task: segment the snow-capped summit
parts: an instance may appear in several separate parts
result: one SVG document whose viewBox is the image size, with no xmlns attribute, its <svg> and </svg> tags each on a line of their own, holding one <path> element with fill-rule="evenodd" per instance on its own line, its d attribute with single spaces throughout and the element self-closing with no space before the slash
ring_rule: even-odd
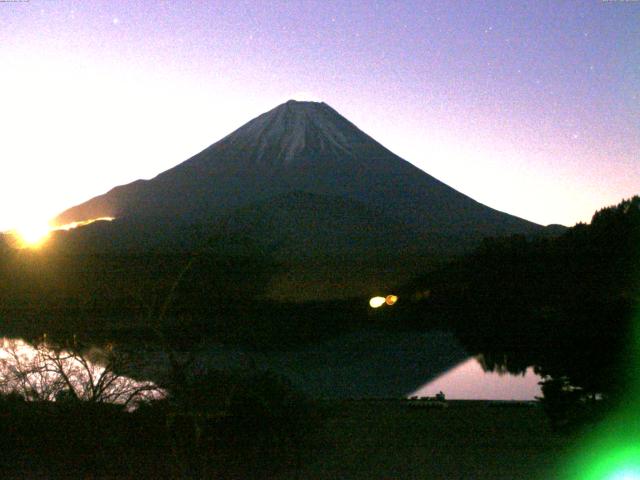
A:
<svg viewBox="0 0 640 480">
<path fill-rule="evenodd" d="M 360 143 L 370 141 L 369 137 L 324 102 L 315 102 L 291 100 L 259 116 L 225 137 L 218 143 L 226 148 L 250 149 L 254 155 L 245 157 L 247 166 L 266 166 L 273 167 L 290 165 L 296 161 L 303 161 L 310 155 L 315 156 L 323 152 L 335 156 L 351 156 L 353 145 Z"/>
<path fill-rule="evenodd" d="M 289 101 L 258 117 L 230 135 L 224 140 L 233 141 L 258 141 L 256 162 L 281 163 L 285 165 L 293 162 L 296 155 L 303 154 L 305 150 L 331 150 L 337 154 L 350 154 L 350 141 L 348 136 L 359 131 L 325 103 L 289 100 Z M 281 150 L 273 156 L 272 147 L 277 144 Z"/>
</svg>

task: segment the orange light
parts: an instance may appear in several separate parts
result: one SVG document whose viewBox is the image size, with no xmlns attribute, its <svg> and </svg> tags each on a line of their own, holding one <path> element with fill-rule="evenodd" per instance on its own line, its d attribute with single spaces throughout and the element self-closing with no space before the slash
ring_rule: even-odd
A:
<svg viewBox="0 0 640 480">
<path fill-rule="evenodd" d="M 76 222 L 56 227 L 52 227 L 48 222 L 40 222 L 36 221 L 28 222 L 26 221 L 17 227 L 7 232 L 14 237 L 17 248 L 25 248 L 36 249 L 41 247 L 48 239 L 53 231 L 62 230 L 70 230 L 78 227 L 87 225 L 97 221 L 113 221 L 114 217 L 99 217 L 101 218 L 92 219 L 84 221 Z"/>
<path fill-rule="evenodd" d="M 398 296 L 391 294 L 384 297 L 380 296 L 372 297 L 369 302 L 370 308 L 378 308 L 384 305 L 393 306 L 398 300 Z"/>
<path fill-rule="evenodd" d="M 23 224 L 14 229 L 9 232 L 15 238 L 19 248 L 38 248 L 43 245 L 50 235 L 51 228 L 47 222 L 39 222 L 35 221 L 33 222 L 23 222 Z"/>
<path fill-rule="evenodd" d="M 67 231 L 78 227 L 85 226 L 98 221 L 113 221 L 116 217 L 101 217 L 82 221 L 78 221 L 59 226 L 54 229 L 56 230 L 65 230 Z"/>
</svg>

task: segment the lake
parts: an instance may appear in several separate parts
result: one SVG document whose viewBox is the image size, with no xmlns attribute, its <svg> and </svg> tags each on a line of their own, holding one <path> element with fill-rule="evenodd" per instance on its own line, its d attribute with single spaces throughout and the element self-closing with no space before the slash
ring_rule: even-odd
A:
<svg viewBox="0 0 640 480">
<path fill-rule="evenodd" d="M 514 375 L 506 373 L 490 372 L 485 372 L 479 362 L 473 357 L 462 362 L 452 369 L 414 391 L 408 396 L 432 396 L 441 391 L 445 394 L 447 399 L 473 400 L 506 400 L 529 401 L 542 396 L 539 383 L 542 379 L 529 368 L 524 375 Z"/>
<path fill-rule="evenodd" d="M 293 386 L 314 398 L 398 398 L 414 396 L 433 396 L 441 390 L 448 399 L 505 400 L 532 400 L 541 395 L 539 384 L 540 378 L 529 369 L 524 376 L 484 372 L 479 362 L 469 356 L 451 333 L 438 331 L 426 332 L 405 332 L 367 331 L 348 334 L 334 339 L 288 351 L 257 352 L 211 343 L 199 352 L 196 364 L 199 370 L 254 368 L 273 371 L 289 380 Z M 164 352 L 133 350 L 133 359 L 138 366 L 135 370 L 141 377 L 153 377 L 169 366 Z M 20 340 L 3 339 L 0 355 L 0 375 L 5 379 L 8 362 L 7 347 L 17 348 L 22 359 L 32 361 L 38 352 Z M 93 353 L 96 363 L 88 366 L 92 374 L 103 372 L 100 366 L 101 354 Z M 133 382 L 124 376 L 122 381 Z"/>
</svg>

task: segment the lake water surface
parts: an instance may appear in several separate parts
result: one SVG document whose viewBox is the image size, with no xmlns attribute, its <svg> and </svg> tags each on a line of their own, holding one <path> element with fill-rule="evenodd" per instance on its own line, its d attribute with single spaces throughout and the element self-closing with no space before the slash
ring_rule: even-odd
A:
<svg viewBox="0 0 640 480">
<path fill-rule="evenodd" d="M 432 396 L 441 391 L 445 394 L 447 399 L 476 400 L 509 400 L 528 401 L 542 396 L 540 385 L 541 377 L 534 373 L 531 367 L 522 375 L 514 375 L 506 373 L 485 372 L 479 362 L 472 357 L 414 391 L 408 396 Z"/>
<path fill-rule="evenodd" d="M 267 369 L 289 379 L 294 386 L 314 398 L 397 398 L 415 396 L 432 396 L 441 391 L 450 399 L 487 400 L 533 400 L 541 395 L 538 376 L 530 369 L 523 375 L 515 375 L 485 372 L 475 358 L 468 356 L 452 335 L 444 332 L 407 333 L 367 332 L 347 335 L 296 351 L 257 353 L 236 348 L 213 345 L 200 352 L 198 362 L 203 369 L 237 369 L 250 362 L 252 368 Z M 0 339 L 0 381 L 5 388 L 17 361 L 23 368 L 30 364 L 43 368 L 47 362 L 47 350 L 38 350 L 20 340 Z M 87 365 L 81 365 L 73 358 L 64 361 L 64 369 L 75 376 L 79 384 L 87 385 L 87 375 L 99 378 L 104 370 L 98 359 L 89 354 Z M 168 369 L 167 357 L 161 352 L 139 352 L 140 362 L 135 370 L 141 378 L 152 378 L 158 373 L 157 369 Z M 126 390 L 148 382 L 138 382 L 120 375 L 114 386 Z M 31 378 L 42 380 L 42 375 L 35 372 Z M 47 378 L 48 382 L 58 381 L 54 378 Z M 149 363 L 156 368 L 147 370 Z"/>
</svg>

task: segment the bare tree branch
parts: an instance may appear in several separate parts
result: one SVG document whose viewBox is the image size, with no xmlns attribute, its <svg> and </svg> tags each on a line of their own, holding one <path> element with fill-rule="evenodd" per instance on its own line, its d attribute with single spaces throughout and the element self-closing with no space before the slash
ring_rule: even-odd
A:
<svg viewBox="0 0 640 480">
<path fill-rule="evenodd" d="M 117 403 L 128 409 L 143 401 L 165 397 L 165 392 L 150 381 L 138 381 L 124 375 L 126 364 L 125 357 L 111 348 L 99 352 L 101 358 L 94 362 L 89 355 L 77 349 L 66 350 L 48 345 L 43 342 L 34 347 L 18 340 L 11 340 L 3 343 L 0 349 L 0 393 L 16 392 L 28 400 L 51 401 L 61 398 L 62 393 L 66 392 L 76 399 L 97 403 Z"/>
</svg>

